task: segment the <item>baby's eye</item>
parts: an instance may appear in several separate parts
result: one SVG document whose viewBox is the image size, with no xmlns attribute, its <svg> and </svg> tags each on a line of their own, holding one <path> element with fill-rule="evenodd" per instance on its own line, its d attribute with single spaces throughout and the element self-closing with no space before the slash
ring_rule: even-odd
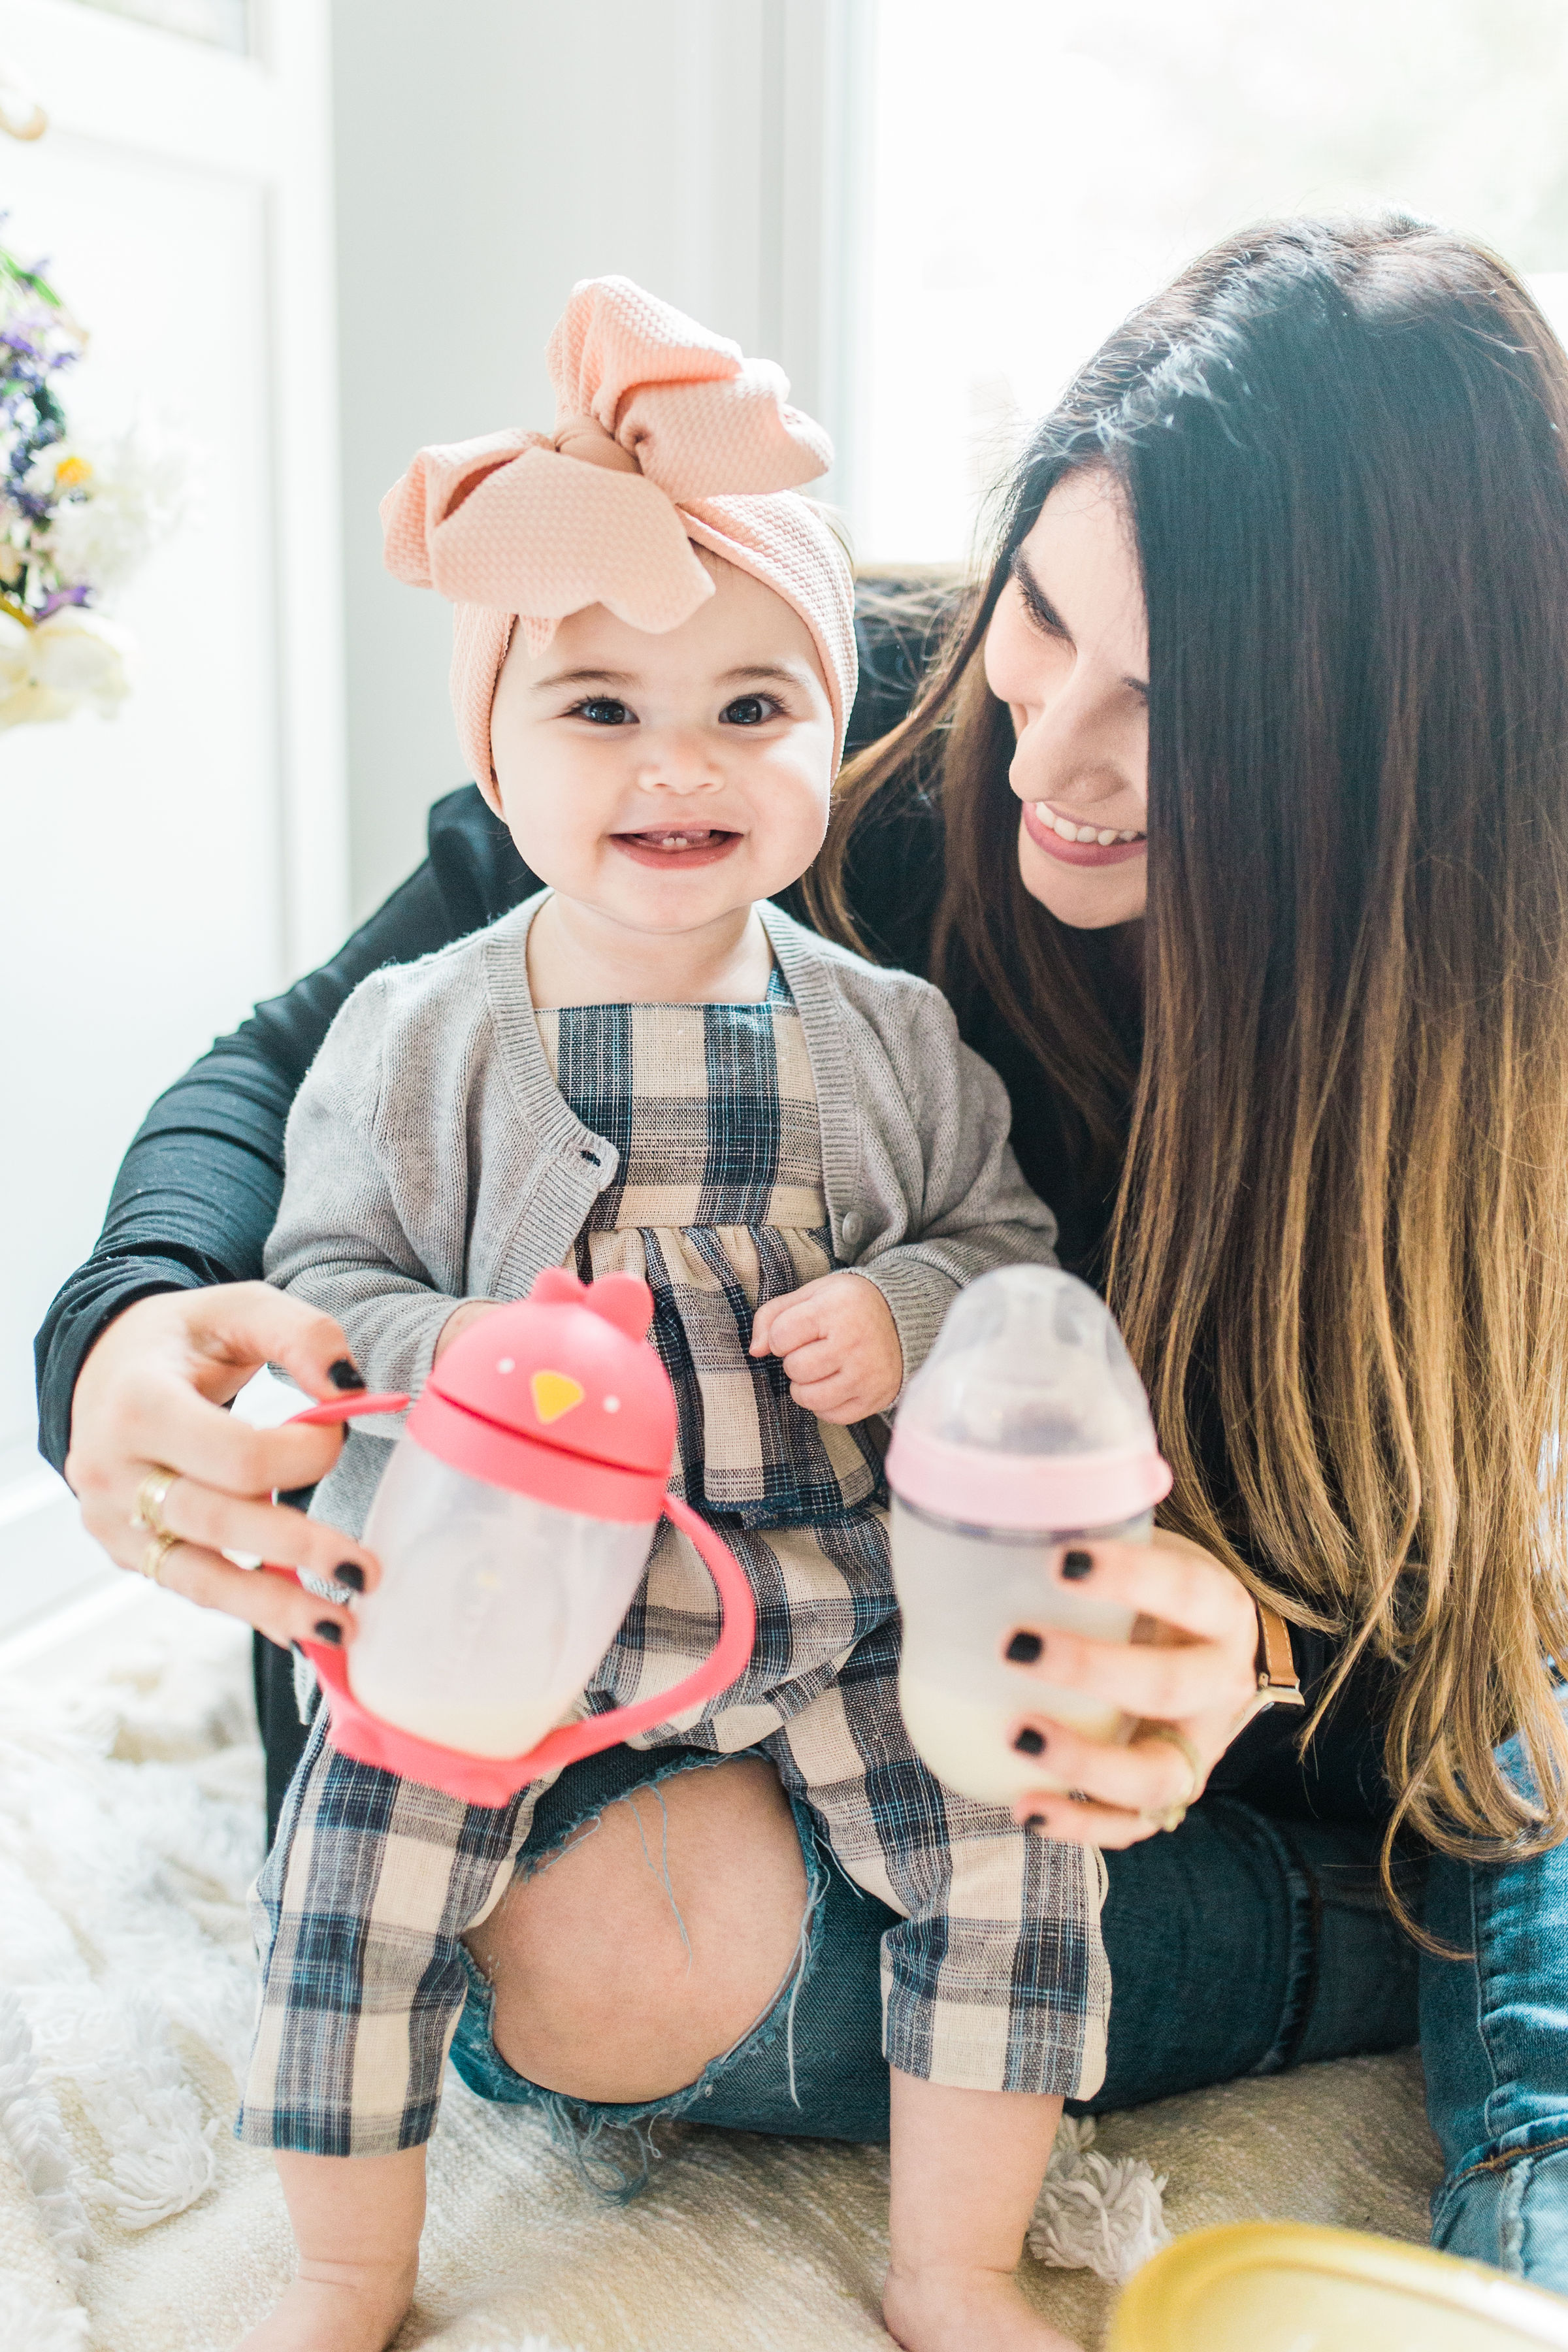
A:
<svg viewBox="0 0 1568 2352">
<path fill-rule="evenodd" d="M 756 727 L 780 713 L 782 707 L 773 697 L 761 694 L 749 694 L 735 698 L 721 712 L 721 722 L 744 727 Z"/>
<path fill-rule="evenodd" d="M 573 707 L 571 715 L 580 717 L 600 726 L 618 726 L 635 722 L 634 716 L 624 702 L 611 698 L 590 698 Z"/>
</svg>

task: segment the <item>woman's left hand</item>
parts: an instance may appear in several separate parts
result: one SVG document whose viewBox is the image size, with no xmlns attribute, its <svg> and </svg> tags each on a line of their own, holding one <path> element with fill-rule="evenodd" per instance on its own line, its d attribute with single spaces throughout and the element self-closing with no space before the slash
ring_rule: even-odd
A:
<svg viewBox="0 0 1568 2352">
<path fill-rule="evenodd" d="M 1123 1644 L 1091 1639 L 1047 1622 L 1020 1622 L 1007 1650 L 1019 1684 L 1016 1734 L 1032 1732 L 1045 1742 L 1037 1754 L 1058 1788 L 1027 1794 L 1014 1805 L 1015 1819 L 1056 1840 L 1105 1848 L 1124 1848 L 1159 1832 L 1170 1809 L 1191 1805 L 1237 1730 L 1257 1690 L 1258 1617 L 1252 1598 L 1231 1572 L 1186 1538 L 1159 1531 L 1150 1543 L 1086 1540 L 1058 1556 L 1053 1573 L 1060 1578 L 1064 1559 L 1089 1554 L 1091 1567 L 1070 1581 L 1070 1590 L 1131 1609 L 1155 1624 L 1152 1638 Z M 1054 1720 L 1033 1702 L 1029 1684 L 1042 1681 L 1110 1703 L 1141 1720 L 1131 1740 L 1122 1747 L 1098 1742 Z M 1154 1727 L 1163 1724 L 1182 1734 L 1197 1759 L 1197 1769 L 1179 1745 Z"/>
</svg>

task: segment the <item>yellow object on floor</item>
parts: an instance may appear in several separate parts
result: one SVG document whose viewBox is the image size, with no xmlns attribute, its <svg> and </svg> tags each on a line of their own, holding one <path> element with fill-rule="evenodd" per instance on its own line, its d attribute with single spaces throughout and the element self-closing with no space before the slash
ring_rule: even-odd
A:
<svg viewBox="0 0 1568 2352">
<path fill-rule="evenodd" d="M 1568 2347 L 1568 2300 L 1444 2253 L 1354 2231 L 1300 2224 L 1241 2223 L 1186 2234 L 1143 2266 L 1127 2287 L 1114 2315 L 1107 2352 L 1523 2352 L 1530 2347 Z"/>
</svg>

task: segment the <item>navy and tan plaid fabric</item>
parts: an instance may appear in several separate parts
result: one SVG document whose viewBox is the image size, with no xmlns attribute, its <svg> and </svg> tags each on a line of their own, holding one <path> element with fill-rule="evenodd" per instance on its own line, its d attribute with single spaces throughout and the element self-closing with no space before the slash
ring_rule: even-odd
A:
<svg viewBox="0 0 1568 2352">
<path fill-rule="evenodd" d="M 757 1637 L 746 1673 L 718 1699 L 642 1737 L 637 1745 L 682 1744 L 727 1754 L 760 1748 L 816 1813 L 846 1873 L 904 1916 L 883 1940 L 884 2047 L 900 2071 L 961 2086 L 1088 2095 L 1102 2079 L 1110 1988 L 1099 1923 L 1099 1857 L 1025 1835 L 1004 1810 L 963 1800 L 934 1779 L 911 1750 L 897 1702 L 899 1633 L 880 1492 L 880 1429 L 824 1425 L 793 1403 L 780 1366 L 746 1354 L 756 1306 L 832 1269 L 812 1070 L 794 1004 L 779 974 L 761 1006 L 585 1006 L 537 1016 L 556 1083 L 582 1121 L 617 1146 L 621 1168 L 577 1240 L 579 1271 L 644 1274 L 656 1296 L 654 1336 L 677 1391 L 679 1465 L 687 1496 L 720 1528 L 747 1570 L 757 1603 Z M 339 1756 L 317 1733 L 292 1792 L 253 1906 L 265 1971 L 261 2011 L 239 2128 L 248 2141 L 328 2154 L 380 2154 L 423 2141 L 434 2127 L 443 2062 L 464 1998 L 458 1940 L 498 1899 L 529 1832 L 538 1786 L 500 1810 L 473 1808 Z M 632 1607 L 584 1697 L 595 1713 L 672 1686 L 710 1650 L 717 1631 L 713 1588 L 693 1549 L 666 1522 Z"/>
</svg>

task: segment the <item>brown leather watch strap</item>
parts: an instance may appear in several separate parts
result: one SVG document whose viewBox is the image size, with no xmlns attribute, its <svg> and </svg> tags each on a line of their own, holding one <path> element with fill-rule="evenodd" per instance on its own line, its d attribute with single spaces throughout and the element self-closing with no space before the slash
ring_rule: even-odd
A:
<svg viewBox="0 0 1568 2352">
<path fill-rule="evenodd" d="M 1270 1706 L 1302 1706 L 1306 1704 L 1294 1662 L 1289 1626 L 1279 1612 L 1255 1598 L 1258 1626 L 1258 1640 L 1256 1656 L 1258 1698 L 1251 1712 L 1257 1713 Z"/>
</svg>

